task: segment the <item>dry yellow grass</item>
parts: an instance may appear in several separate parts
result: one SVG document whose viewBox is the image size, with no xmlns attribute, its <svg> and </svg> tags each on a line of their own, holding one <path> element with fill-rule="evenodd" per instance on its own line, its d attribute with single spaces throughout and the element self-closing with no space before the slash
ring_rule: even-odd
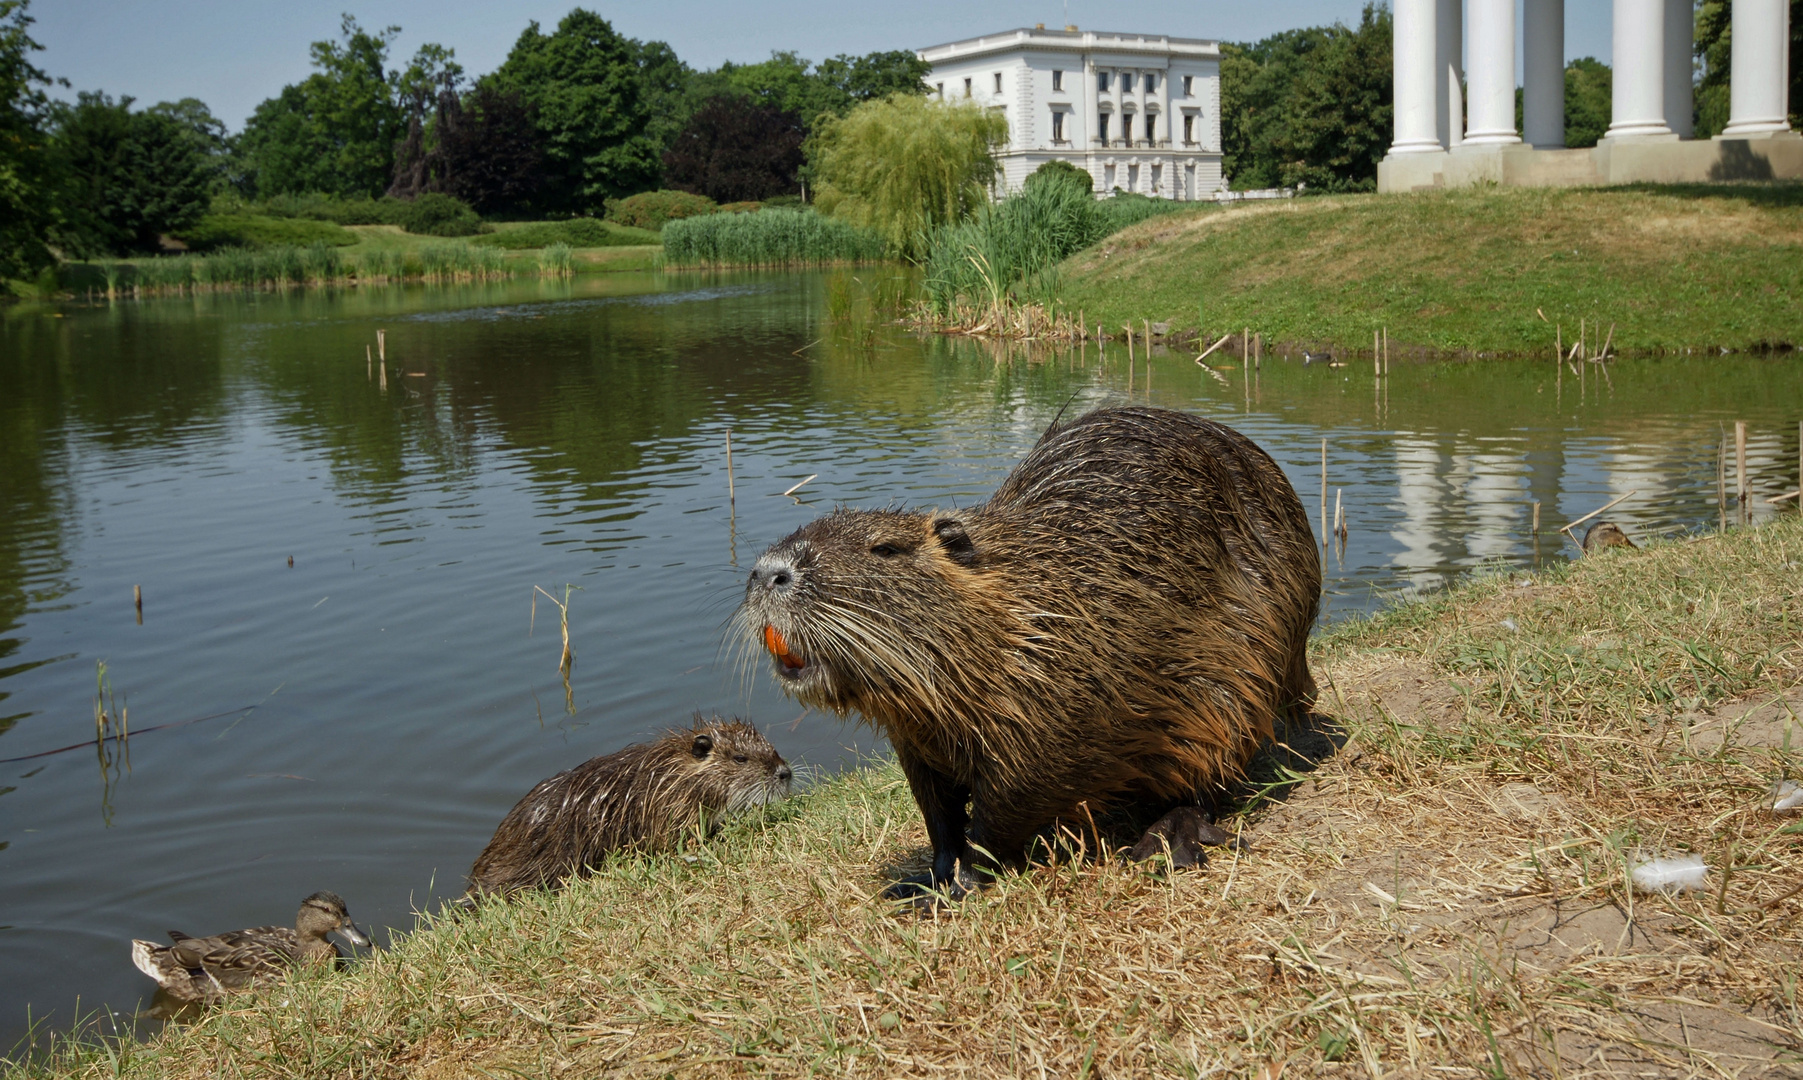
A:
<svg viewBox="0 0 1803 1080">
<path fill-rule="evenodd" d="M 681 856 L 621 859 L 567 890 L 439 918 L 346 975 L 314 973 L 143 1044 L 70 1046 L 43 1070 L 50 1076 L 567 1076 L 908 1075 L 1207 1076 L 1793 1076 L 1803 1072 L 1803 1022 L 1797 991 L 1803 948 L 1803 828 L 1761 807 L 1772 782 L 1796 774 L 1803 740 L 1803 528 L 1794 519 L 1762 529 L 1608 555 L 1544 575 L 1487 577 L 1324 636 L 1317 653 L 1324 730 L 1342 729 L 1345 745 L 1317 769 L 1225 822 L 1247 844 L 1218 851 L 1207 869 L 1167 874 L 1105 854 L 1039 866 L 931 916 L 899 911 L 877 898 L 896 868 L 920 861 L 925 833 L 897 770 L 883 763 L 826 784 Z M 1704 892 L 1636 894 L 1626 882 L 1639 857 L 1698 853 L 1710 868 Z"/>
</svg>

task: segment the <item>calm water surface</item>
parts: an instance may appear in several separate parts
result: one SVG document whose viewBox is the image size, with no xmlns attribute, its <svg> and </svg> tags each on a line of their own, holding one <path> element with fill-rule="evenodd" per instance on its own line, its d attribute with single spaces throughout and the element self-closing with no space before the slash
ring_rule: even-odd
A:
<svg viewBox="0 0 1803 1080">
<path fill-rule="evenodd" d="M 1192 410 L 1238 425 L 1275 455 L 1317 515 L 1323 438 L 1351 537 L 1328 561 L 1328 621 L 1450 580 L 1489 560 L 1527 566 L 1574 553 L 1553 530 L 1620 493 L 1639 492 L 1609 515 L 1638 537 L 1712 527 L 1722 425 L 1749 421 L 1755 489 L 1765 496 L 1794 487 L 1803 366 L 1788 358 L 1716 357 L 1620 362 L 1603 382 L 1520 361 L 1397 366 L 1384 389 L 1361 363 L 1338 369 L 1269 359 L 1251 384 L 1238 367 L 1210 374 L 1174 353 L 1129 367 L 1124 350 L 1037 353 L 915 336 L 868 317 L 864 301 L 833 323 L 828 295 L 868 288 L 871 275 L 613 276 L 456 289 L 326 292 L 0 310 L 0 759 L 0 884 L 0 1053 L 25 1031 L 28 1014 L 65 1025 L 76 1007 L 133 1009 L 153 987 L 129 965 L 126 940 L 290 920 L 303 894 L 326 887 L 343 893 L 359 922 L 407 928 L 412 910 L 460 892 L 461 876 L 509 806 L 540 778 L 703 713 L 737 713 L 764 725 L 790 760 L 831 772 L 879 746 L 868 731 L 803 711 L 775 692 L 760 664 L 746 677 L 724 632 L 750 563 L 762 548 L 832 505 L 963 504 L 983 498 L 1060 410 L 1133 400 Z M 93 737 L 96 664 L 103 660 L 134 731 L 128 763 L 65 747 Z M 565 697 L 555 614 L 542 600 L 529 635 L 531 588 L 569 586 L 575 668 Z M 386 383 L 365 361 L 379 328 L 387 332 Z M 728 502 L 725 443 L 731 430 L 737 503 Z M 1542 536 L 1529 535 L 1530 504 L 1542 503 Z"/>
</svg>

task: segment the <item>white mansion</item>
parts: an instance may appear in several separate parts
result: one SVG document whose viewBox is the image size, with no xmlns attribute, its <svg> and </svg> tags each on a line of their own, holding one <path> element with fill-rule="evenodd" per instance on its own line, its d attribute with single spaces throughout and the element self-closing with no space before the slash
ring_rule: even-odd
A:
<svg viewBox="0 0 1803 1080">
<path fill-rule="evenodd" d="M 1064 160 L 1091 174 L 1098 195 L 1118 189 L 1176 200 L 1206 199 L 1222 187 L 1218 41 L 1066 29 L 1048 30 L 1041 26 L 934 46 L 917 52 L 933 68 L 925 80 L 941 98 L 970 100 L 1004 113 L 1010 138 L 999 154 L 1004 191 L 1016 191 L 1036 168 L 1051 160 Z"/>
</svg>

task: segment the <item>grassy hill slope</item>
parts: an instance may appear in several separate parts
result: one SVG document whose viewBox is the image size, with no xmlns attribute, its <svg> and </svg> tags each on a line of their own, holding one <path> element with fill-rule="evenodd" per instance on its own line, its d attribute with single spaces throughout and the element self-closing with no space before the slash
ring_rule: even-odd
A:
<svg viewBox="0 0 1803 1080">
<path fill-rule="evenodd" d="M 1623 352 L 1803 345 L 1803 185 L 1711 186 L 1597 189 L 1469 189 L 1396 196 L 1336 196 L 1240 205 L 1157 218 L 1125 230 L 1060 265 L 1055 288 L 1059 301 L 1109 329 L 1144 318 L 1219 333 L 1250 327 L 1267 341 L 1370 349 L 1373 330 L 1387 325 L 1395 349 L 1551 355 L 1557 323 L 1569 348 L 1580 322 L 1615 328 L 1614 346 Z"/>
</svg>

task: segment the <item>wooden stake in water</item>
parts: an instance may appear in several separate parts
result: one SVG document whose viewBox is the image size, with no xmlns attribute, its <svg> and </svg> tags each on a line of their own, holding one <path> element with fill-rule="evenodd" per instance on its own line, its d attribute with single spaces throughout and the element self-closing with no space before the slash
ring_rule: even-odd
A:
<svg viewBox="0 0 1803 1080">
<path fill-rule="evenodd" d="M 1255 369 L 1262 370 L 1262 332 L 1254 334 L 1254 361 Z"/>
<path fill-rule="evenodd" d="M 1131 365 L 1134 355 L 1134 337 L 1130 325 L 1123 325 L 1122 327 L 1126 340 L 1129 352 L 1129 359 Z"/>
<path fill-rule="evenodd" d="M 732 456 L 731 429 L 726 431 L 726 460 L 729 488 L 729 503 L 736 508 L 736 493 L 734 485 Z"/>
<path fill-rule="evenodd" d="M 374 363 L 370 348 L 366 343 L 366 379 L 373 378 L 373 369 Z"/>
<path fill-rule="evenodd" d="M 1343 541 L 1347 534 L 1343 512 L 1342 497 L 1343 489 L 1335 488 L 1334 535 Z"/>
<path fill-rule="evenodd" d="M 1320 508 L 1323 544 L 1326 544 L 1328 536 L 1328 523 L 1326 506 L 1327 484 L 1327 439 L 1323 438 L 1321 442 L 1321 491 Z"/>
<path fill-rule="evenodd" d="M 1531 532 L 1537 537 L 1540 530 L 1540 519 L 1541 503 L 1537 500 L 1532 503 Z"/>
<path fill-rule="evenodd" d="M 1725 479 L 1726 457 L 1726 441 L 1725 436 L 1718 444 L 1718 530 L 1725 531 L 1726 525 L 1726 492 Z"/>
<path fill-rule="evenodd" d="M 377 334 L 377 343 L 378 357 L 385 365 L 385 330 L 378 329 Z"/>
<path fill-rule="evenodd" d="M 1387 376 L 1389 364 L 1388 359 L 1388 336 L 1387 326 L 1382 329 L 1383 363 L 1382 368 L 1383 374 Z"/>
<path fill-rule="evenodd" d="M 1747 438 L 1745 421 L 1736 421 L 1735 428 L 1737 491 L 1737 518 L 1741 524 L 1746 525 L 1750 518 L 1750 508 L 1748 504 Z"/>
<path fill-rule="evenodd" d="M 143 621 L 142 610 L 142 597 L 140 585 L 134 585 L 133 589 L 134 601 L 134 606 L 136 613 L 136 621 L 138 625 L 142 625 Z"/>
</svg>

